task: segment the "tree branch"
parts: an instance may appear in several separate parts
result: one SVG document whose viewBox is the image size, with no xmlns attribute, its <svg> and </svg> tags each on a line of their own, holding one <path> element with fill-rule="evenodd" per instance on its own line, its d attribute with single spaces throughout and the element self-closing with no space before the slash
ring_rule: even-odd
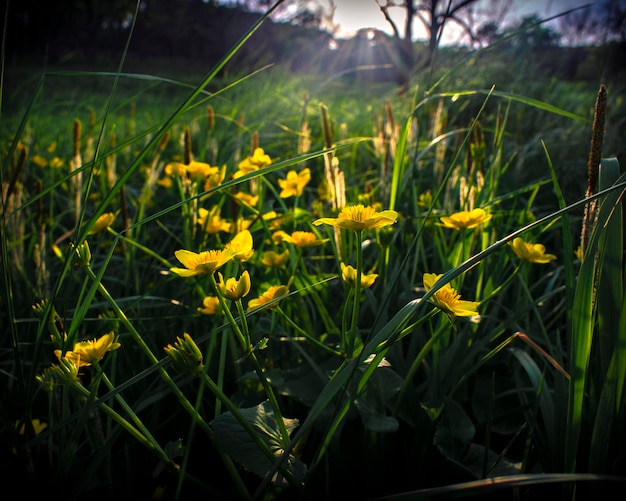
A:
<svg viewBox="0 0 626 501">
<path fill-rule="evenodd" d="M 376 2 L 384 16 L 386 20 L 390 25 L 393 31 L 395 39 L 396 38 L 401 40 L 401 36 L 398 27 L 390 16 L 388 11 L 389 7 L 395 7 L 399 6 L 392 1 L 388 1 L 383 5 L 377 0 Z"/>
</svg>

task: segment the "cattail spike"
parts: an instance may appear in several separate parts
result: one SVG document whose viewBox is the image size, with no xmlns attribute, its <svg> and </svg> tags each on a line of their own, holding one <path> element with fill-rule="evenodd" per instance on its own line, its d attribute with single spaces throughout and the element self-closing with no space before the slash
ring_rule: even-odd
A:
<svg viewBox="0 0 626 501">
<path fill-rule="evenodd" d="M 251 143 L 251 152 L 254 153 L 254 152 L 259 146 L 259 136 L 258 131 L 256 131 L 252 134 Z"/>
<path fill-rule="evenodd" d="M 592 129 L 592 134 L 588 162 L 588 181 L 586 197 L 594 195 L 597 191 L 599 168 L 602 156 L 602 152 L 605 118 L 606 120 L 606 109 L 607 93 L 605 85 L 601 84 L 597 97 L 594 112 L 594 119 Z M 592 231 L 597 206 L 597 202 L 593 201 L 586 205 L 583 220 L 583 225 L 581 235 L 581 253 L 583 257 Z"/>
<path fill-rule="evenodd" d="M 193 159 L 192 151 L 191 138 L 191 133 L 189 128 L 186 128 L 184 134 L 184 164 L 189 165 Z"/>
</svg>

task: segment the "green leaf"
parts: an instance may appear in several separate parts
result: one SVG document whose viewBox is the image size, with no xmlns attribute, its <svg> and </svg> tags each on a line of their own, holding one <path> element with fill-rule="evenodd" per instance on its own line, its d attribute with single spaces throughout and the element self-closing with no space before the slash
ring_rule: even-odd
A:
<svg viewBox="0 0 626 501">
<path fill-rule="evenodd" d="M 396 372 L 389 368 L 378 368 L 367 382 L 365 391 L 363 391 L 355 401 L 356 406 L 361 416 L 364 426 L 371 431 L 384 433 L 397 431 L 399 423 L 395 417 L 386 415 L 385 410 L 393 407 L 393 399 L 398 393 L 402 384 L 402 379 Z"/>
<path fill-rule="evenodd" d="M 226 453 L 248 470 L 263 478 L 272 469 L 273 464 L 269 459 L 259 448 L 246 430 L 229 411 L 219 416 L 211 422 L 214 432 L 214 437 Z M 241 414 L 247 422 L 249 422 L 261 438 L 275 454 L 277 459 L 282 455 L 287 445 L 283 442 L 276 418 L 269 402 L 264 402 L 254 407 L 240 409 Z M 290 453 L 282 465 L 283 469 L 290 474 L 297 483 L 302 483 L 307 473 L 306 465 Z M 275 472 L 272 478 L 273 483 L 280 486 L 288 486 L 287 481 L 280 472 Z M 299 424 L 298 420 L 283 418 L 287 430 L 290 434 Z"/>
<path fill-rule="evenodd" d="M 459 403 L 449 398 L 446 402 L 445 409 L 438 420 L 434 440 L 436 444 L 443 454 L 450 458 L 458 460 L 466 455 L 469 446 L 475 435 L 476 430 L 471 420 Z"/>
<path fill-rule="evenodd" d="M 369 398 L 356 398 L 355 405 L 359 412 L 364 425 L 367 429 L 374 432 L 383 433 L 396 432 L 399 427 L 399 423 L 397 419 L 392 416 L 385 415 L 381 410 L 377 408 L 376 403 Z"/>
</svg>

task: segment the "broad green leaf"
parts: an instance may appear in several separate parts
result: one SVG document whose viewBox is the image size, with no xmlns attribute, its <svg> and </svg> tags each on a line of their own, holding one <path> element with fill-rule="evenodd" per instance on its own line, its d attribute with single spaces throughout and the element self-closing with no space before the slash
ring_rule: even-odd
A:
<svg viewBox="0 0 626 501">
<path fill-rule="evenodd" d="M 398 420 L 394 417 L 386 414 L 386 410 L 393 406 L 393 400 L 397 395 L 402 384 L 402 379 L 396 372 L 389 368 L 379 368 L 373 372 L 372 377 L 368 380 L 365 391 L 360 394 L 355 403 L 366 428 L 372 431 L 383 433 L 397 431 L 399 424 Z"/>
<path fill-rule="evenodd" d="M 214 437 L 226 453 L 248 470 L 256 474 L 262 478 L 272 470 L 273 464 L 269 459 L 259 448 L 250 435 L 229 410 L 215 419 L 211 423 L 214 430 Z M 264 402 L 254 407 L 239 410 L 245 420 L 249 422 L 262 439 L 276 455 L 277 459 L 282 455 L 287 445 L 283 442 L 276 418 L 269 402 Z M 302 483 L 307 473 L 307 468 L 305 464 L 290 453 L 281 466 L 293 477 L 297 483 Z M 277 472 L 272 475 L 272 482 L 277 485 L 288 486 L 287 481 L 281 473 Z M 287 430 L 290 434 L 298 425 L 298 420 L 283 418 Z"/>
<path fill-rule="evenodd" d="M 438 419 L 434 438 L 434 442 L 445 455 L 457 461 L 465 455 L 469 446 L 475 435 L 476 431 L 472 421 L 463 409 L 459 403 L 452 399 L 447 399 L 444 411 Z"/>
</svg>

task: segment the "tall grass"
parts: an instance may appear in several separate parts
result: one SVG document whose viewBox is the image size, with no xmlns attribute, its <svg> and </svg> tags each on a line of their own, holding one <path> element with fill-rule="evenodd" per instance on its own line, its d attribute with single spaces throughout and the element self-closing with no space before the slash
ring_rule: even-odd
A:
<svg viewBox="0 0 626 501">
<path fill-rule="evenodd" d="M 612 118 L 597 104 L 593 123 L 594 89 L 571 108 L 491 85 L 467 88 L 450 71 L 434 83 L 418 79 L 411 97 L 401 98 L 385 86 L 360 88 L 337 79 L 294 78 L 278 68 L 261 68 L 223 82 L 219 70 L 256 31 L 256 24 L 213 70 L 192 85 L 180 80 L 124 72 L 125 53 L 116 72 L 44 72 L 21 115 L 6 122 L 2 162 L 2 462 L 21 492 L 55 489 L 72 499 L 84 496 L 186 499 L 193 495 L 243 499 L 424 498 L 440 496 L 527 496 L 539 493 L 566 499 L 600 493 L 624 479 L 624 355 L 625 335 L 623 194 L 626 182 L 617 158 L 602 158 L 601 139 Z M 377 212 L 394 211 L 393 224 L 345 230 L 319 221 L 358 203 Z M 225 259 L 190 277 L 179 276 L 181 249 L 195 253 L 211 250 Z M 50 81 L 83 90 L 87 81 L 111 86 L 103 96 L 88 91 L 75 107 L 48 94 Z M 593 137 L 591 157 L 565 178 L 558 160 L 580 145 L 560 137 Z M 451 288 L 478 309 L 473 316 L 452 315 L 441 295 Z M 514 250 L 519 238 L 556 257 L 541 263 L 521 259 Z M 281 197 L 282 181 L 309 168 L 311 177 L 300 192 Z M 477 224 L 453 229 L 444 220 L 476 209 L 485 210 Z M 588 240 L 576 255 L 585 212 Z M 426 272 L 442 275 L 432 288 L 423 284 Z M 569 201 L 572 185 L 580 187 L 580 197 Z M 85 367 L 73 353 L 92 356 Z M 355 270 L 352 279 L 342 272 L 342 264 Z"/>
</svg>

